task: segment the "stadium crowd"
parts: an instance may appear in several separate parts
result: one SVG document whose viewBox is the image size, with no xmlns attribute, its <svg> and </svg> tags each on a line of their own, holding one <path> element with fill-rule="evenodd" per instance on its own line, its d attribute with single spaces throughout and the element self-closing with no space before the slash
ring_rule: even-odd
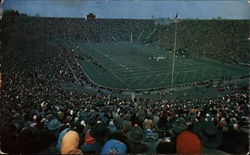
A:
<svg viewBox="0 0 250 155">
<path fill-rule="evenodd" d="M 60 88 L 57 83 L 64 82 L 76 82 L 71 71 L 65 62 L 65 57 L 74 68 L 75 72 L 80 74 L 80 70 L 75 69 L 77 64 L 72 63 L 74 57 L 55 46 L 45 42 L 34 41 L 27 44 L 23 43 L 19 48 L 12 48 L 9 44 L 3 54 L 5 60 L 3 63 L 3 85 L 1 93 L 1 151 L 8 153 L 101 153 L 147 153 L 151 154 L 158 153 L 184 153 L 189 150 L 193 153 L 223 153 L 246 153 L 248 150 L 248 137 L 245 128 L 247 129 L 249 103 L 248 105 L 249 98 L 247 94 L 247 89 L 241 89 L 235 85 L 231 88 L 234 93 L 214 98 L 210 97 L 202 98 L 185 99 L 177 98 L 162 100 L 155 100 L 140 98 L 133 100 L 128 97 L 120 97 L 99 93 L 86 93 Z M 185 142 L 192 137 L 193 143 Z M 30 51 L 36 47 L 36 51 Z M 193 146 L 185 146 L 189 144 Z"/>
<path fill-rule="evenodd" d="M 174 24 L 167 26 L 160 26 L 154 25 L 154 20 L 138 20 L 116 19 L 98 19 L 94 21 L 88 21 L 84 19 L 76 18 L 46 18 L 32 17 L 7 17 L 3 19 L 2 26 L 12 30 L 12 36 L 20 37 L 21 35 L 23 39 L 37 39 L 37 37 L 47 39 L 61 38 L 65 37 L 70 38 L 79 39 L 91 42 L 122 41 L 130 41 L 142 43 L 151 43 L 164 49 L 171 50 L 173 49 L 174 34 Z M 249 58 L 248 37 L 248 25 L 246 20 L 179 20 L 177 31 L 177 50 L 184 50 L 189 55 L 206 57 L 215 60 L 231 64 L 237 64 L 248 63 Z M 131 38 L 131 33 L 132 35 L 132 41 Z"/>
<path fill-rule="evenodd" d="M 239 65 L 241 63 L 248 63 L 249 57 L 250 59 L 248 44 L 248 37 L 247 33 L 248 31 L 248 27 L 247 20 L 238 20 L 240 21 L 232 20 L 181 20 L 177 25 L 177 39 L 176 48 L 177 50 L 182 49 L 187 50 L 188 54 L 197 56 L 204 57 L 226 63 Z M 151 37 L 156 39 L 155 45 L 165 48 L 167 47 L 172 51 L 174 42 L 175 25 L 173 24 L 165 29 L 160 29 Z"/>
<path fill-rule="evenodd" d="M 99 36 L 100 34 L 109 36 L 109 32 L 103 33 L 101 28 L 92 23 L 88 26 L 79 19 L 64 19 L 65 24 L 73 28 L 67 29 L 58 23 L 62 19 L 46 19 L 14 18 L 9 20 L 15 23 L 26 23 L 28 27 L 6 22 L 0 25 L 5 28 L 9 23 L 13 31 L 9 32 L 7 28 L 2 31 L 1 39 L 5 38 L 1 46 L 1 55 L 4 59 L 1 64 L 1 69 L 3 84 L 1 85 L 0 132 L 1 153 L 18 154 L 36 153 L 43 154 L 51 153 L 64 154 L 84 154 L 90 153 L 113 154 L 138 153 L 157 154 L 170 154 L 174 153 L 185 154 L 224 154 L 228 153 L 239 154 L 244 154 L 248 152 L 248 145 L 249 99 L 247 87 L 241 88 L 236 85 L 230 87 L 231 93 L 222 96 L 212 97 L 177 98 L 156 100 L 142 98 L 132 99 L 126 96 L 120 97 L 111 94 L 95 93 L 85 93 L 60 87 L 60 83 L 75 83 L 79 81 L 85 83 L 91 83 L 75 59 L 78 56 L 47 41 L 47 37 L 57 37 L 61 35 L 96 39 L 95 35 Z M 121 25 L 125 24 L 124 32 L 117 30 L 122 34 L 129 32 L 130 21 L 122 20 Z M 88 33 L 81 33 L 74 30 L 93 29 Z M 110 21 L 100 20 L 101 25 L 108 26 Z M 72 22 L 80 23 L 78 27 L 72 27 Z M 51 29 L 56 24 L 59 29 Z"/>
</svg>

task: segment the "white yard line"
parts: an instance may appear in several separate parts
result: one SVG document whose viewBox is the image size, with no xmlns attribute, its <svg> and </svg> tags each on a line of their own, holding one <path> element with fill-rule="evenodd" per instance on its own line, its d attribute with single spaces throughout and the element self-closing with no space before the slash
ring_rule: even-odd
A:
<svg viewBox="0 0 250 155">
<path fill-rule="evenodd" d="M 182 80 L 183 81 L 185 81 L 186 75 L 187 72 L 184 72 L 184 76 Z"/>
<path fill-rule="evenodd" d="M 147 80 L 150 76 L 147 76 L 137 84 L 137 88 L 139 86 Z"/>
<path fill-rule="evenodd" d="M 198 70 L 194 71 L 193 80 L 195 80 L 196 75 L 197 71 Z"/>
<path fill-rule="evenodd" d="M 176 79 L 179 73 L 180 72 L 176 72 L 176 74 L 173 80 L 173 84 Z"/>
<path fill-rule="evenodd" d="M 202 74 L 203 81 L 205 79 L 204 75 L 205 77 L 205 68 L 203 68 L 203 76 Z"/>
<path fill-rule="evenodd" d="M 86 77 L 87 75 L 88 77 L 91 81 L 92 81 L 88 75 L 87 74 L 86 73 L 81 64 L 77 61 L 75 57 L 73 58 L 74 60 L 77 64 L 82 70 L 84 74 L 86 74 Z M 86 82 L 83 80 L 82 80 L 85 86 Z M 93 83 L 94 83 L 94 82 L 93 81 Z"/>
<path fill-rule="evenodd" d="M 66 58 L 65 57 L 65 61 L 73 74 L 75 79 L 79 84 L 80 82 L 75 74 L 73 68 L 72 70 L 71 66 Z"/>
<path fill-rule="evenodd" d="M 129 85 L 135 81 L 140 77 L 138 75 L 135 79 L 131 80 L 132 81 L 127 84 Z"/>
<path fill-rule="evenodd" d="M 171 73 L 167 73 L 166 77 L 160 82 L 163 83 L 164 83 L 164 82 L 170 74 Z"/>
<path fill-rule="evenodd" d="M 156 28 L 152 29 L 154 30 L 145 38 L 148 39 L 156 30 Z"/>
<path fill-rule="evenodd" d="M 144 32 L 144 28 L 143 31 L 142 31 L 137 39 L 137 42 L 139 40 Z"/>
<path fill-rule="evenodd" d="M 211 70 L 210 74 L 211 72 L 210 77 L 211 75 L 210 79 L 214 78 L 213 77 L 213 69 L 211 69 Z"/>
<path fill-rule="evenodd" d="M 102 65 L 103 67 L 114 76 L 119 80 L 126 86 L 129 88 L 129 85 L 119 77 L 108 69 L 103 63 Z M 99 52 L 99 50 L 92 48 L 94 47 L 89 47 L 92 49 L 96 51 L 100 54 L 103 55 L 103 54 Z M 100 63 L 99 61 L 98 61 L 90 54 L 91 52 L 87 54 L 91 55 L 92 58 L 96 60 L 96 61 Z"/>
<path fill-rule="evenodd" d="M 156 74 L 158 75 L 154 77 L 154 78 L 150 83 L 151 86 L 155 80 L 161 75 L 163 74 Z"/>
</svg>

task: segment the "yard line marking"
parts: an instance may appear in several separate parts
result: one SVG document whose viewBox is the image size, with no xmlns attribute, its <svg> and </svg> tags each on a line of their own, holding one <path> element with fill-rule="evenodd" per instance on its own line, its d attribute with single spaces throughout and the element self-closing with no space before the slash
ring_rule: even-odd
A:
<svg viewBox="0 0 250 155">
<path fill-rule="evenodd" d="M 129 85 L 125 82 L 119 77 L 114 73 L 109 70 L 104 64 L 102 64 L 104 68 L 114 76 L 119 80 L 126 86 L 129 88 Z M 96 51 L 100 54 L 102 54 L 98 51 L 100 50 L 95 49 L 91 47 L 89 47 Z M 89 54 L 93 59 L 97 61 L 91 54 Z M 99 60 L 98 62 L 100 63 Z M 91 52 L 90 51 L 90 53 L 91 53 Z"/>
<path fill-rule="evenodd" d="M 132 81 L 127 84 L 130 86 L 130 84 L 137 80 L 139 77 L 138 75 L 135 79 L 131 80 Z"/>
<path fill-rule="evenodd" d="M 165 83 L 164 82 L 170 74 L 171 73 L 167 73 L 166 77 L 163 79 L 161 83 Z"/>
<path fill-rule="evenodd" d="M 213 69 L 211 67 L 211 75 L 210 73 L 211 76 L 211 80 L 213 77 Z"/>
<path fill-rule="evenodd" d="M 173 84 L 175 80 L 176 79 L 178 74 L 180 73 L 178 72 L 176 72 L 176 74 L 173 80 Z"/>
<path fill-rule="evenodd" d="M 147 77 L 146 75 L 146 79 L 145 77 L 141 82 L 137 84 L 137 88 L 139 86 L 144 82 L 151 76 L 149 74 Z"/>
<path fill-rule="evenodd" d="M 184 72 L 184 76 L 182 80 L 184 82 L 185 82 L 186 74 L 188 72 Z"/>
<path fill-rule="evenodd" d="M 65 56 L 65 61 L 67 64 L 69 68 L 73 74 L 73 76 L 78 83 L 80 84 L 80 82 L 74 72 L 74 71 L 68 61 L 66 57 Z"/>
<path fill-rule="evenodd" d="M 150 83 L 149 85 L 152 85 L 155 80 L 161 75 L 163 74 L 158 74 L 158 75 L 154 77 L 154 78 Z"/>
<path fill-rule="evenodd" d="M 197 71 L 198 70 L 194 71 L 193 77 L 193 81 L 195 81 L 195 79 L 196 75 Z"/>
<path fill-rule="evenodd" d="M 204 80 L 206 78 L 204 77 L 205 75 L 204 76 L 205 69 L 204 67 L 202 71 L 203 71 L 202 79 Z"/>
</svg>

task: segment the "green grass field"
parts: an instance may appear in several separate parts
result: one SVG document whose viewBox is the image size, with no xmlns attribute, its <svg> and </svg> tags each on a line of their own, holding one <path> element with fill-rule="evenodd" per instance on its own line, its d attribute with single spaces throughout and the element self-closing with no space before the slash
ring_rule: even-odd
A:
<svg viewBox="0 0 250 155">
<path fill-rule="evenodd" d="M 79 63 L 81 64 L 91 80 L 101 85 L 112 88 L 133 89 L 143 89 L 163 87 L 167 87 L 171 85 L 172 61 L 172 54 L 166 51 L 147 45 L 126 42 L 110 43 L 80 43 L 80 40 L 75 42 L 68 42 L 63 44 L 67 49 L 72 49 L 82 55 L 87 55 L 103 66 L 102 68 L 86 60 L 79 59 Z M 175 71 L 173 84 L 176 85 L 198 81 L 201 81 L 214 79 L 218 79 L 222 77 L 248 75 L 248 70 L 240 67 L 226 64 L 206 59 L 189 57 L 176 56 L 175 63 Z M 153 59 L 160 56 L 166 59 L 159 60 Z"/>
</svg>

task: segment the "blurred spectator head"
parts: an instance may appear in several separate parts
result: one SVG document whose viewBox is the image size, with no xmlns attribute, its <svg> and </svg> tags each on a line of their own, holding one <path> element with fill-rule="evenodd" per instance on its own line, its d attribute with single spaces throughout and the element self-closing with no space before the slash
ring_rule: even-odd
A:
<svg viewBox="0 0 250 155">
<path fill-rule="evenodd" d="M 106 125 L 102 123 L 98 123 L 100 124 L 95 125 L 91 131 L 90 130 L 90 135 L 96 139 L 94 140 L 101 141 L 106 141 L 108 139 L 110 132 Z"/>
<path fill-rule="evenodd" d="M 133 125 L 132 127 L 132 122 L 127 120 L 124 120 L 122 123 L 122 129 L 124 133 L 127 133 L 131 128 L 132 130 Z"/>
<path fill-rule="evenodd" d="M 141 143 L 145 140 L 145 136 L 142 129 L 140 128 L 142 127 L 136 126 L 134 127 L 129 131 L 128 132 L 126 135 L 129 141 L 133 142 L 134 143 Z"/>
<path fill-rule="evenodd" d="M 201 154 L 202 148 L 201 142 L 198 136 L 193 133 L 189 131 L 183 131 L 177 138 L 176 145 L 176 149 L 178 154 L 187 155 L 194 155 Z"/>
<path fill-rule="evenodd" d="M 18 151 L 22 154 L 37 153 L 41 151 L 41 135 L 40 130 L 34 127 L 26 127 L 28 128 L 24 128 L 20 133 L 17 141 L 17 145 Z"/>
<path fill-rule="evenodd" d="M 199 122 L 195 124 L 194 128 L 194 132 L 199 135 L 200 138 L 202 142 L 203 147 L 212 148 L 217 148 L 222 142 L 222 134 L 220 130 L 216 127 L 214 123 L 210 121 L 206 122 Z"/>
<path fill-rule="evenodd" d="M 55 118 L 45 124 L 45 126 L 46 126 L 48 130 L 53 131 L 62 127 L 64 125 L 62 124 L 58 121 L 59 120 Z"/>
<path fill-rule="evenodd" d="M 16 149 L 16 142 L 18 135 L 18 131 L 17 127 L 13 124 L 6 123 L 8 124 L 3 124 L 0 129 L 0 135 L 1 151 L 2 151 L 6 153 L 14 153 Z"/>
<path fill-rule="evenodd" d="M 62 139 L 61 148 L 61 154 L 81 154 L 82 152 L 78 149 L 79 145 L 79 136 L 77 132 L 73 131 L 68 131 L 64 136 Z"/>
<path fill-rule="evenodd" d="M 115 154 L 126 154 L 127 150 L 127 146 L 125 144 L 118 140 L 112 139 L 108 141 L 107 141 L 103 147 L 101 153 L 102 154 L 112 155 Z"/>
<path fill-rule="evenodd" d="M 176 152 L 176 144 L 173 142 L 168 142 L 162 141 L 164 142 L 160 142 L 157 146 L 156 149 L 156 153 L 159 154 L 175 154 Z"/>
</svg>

